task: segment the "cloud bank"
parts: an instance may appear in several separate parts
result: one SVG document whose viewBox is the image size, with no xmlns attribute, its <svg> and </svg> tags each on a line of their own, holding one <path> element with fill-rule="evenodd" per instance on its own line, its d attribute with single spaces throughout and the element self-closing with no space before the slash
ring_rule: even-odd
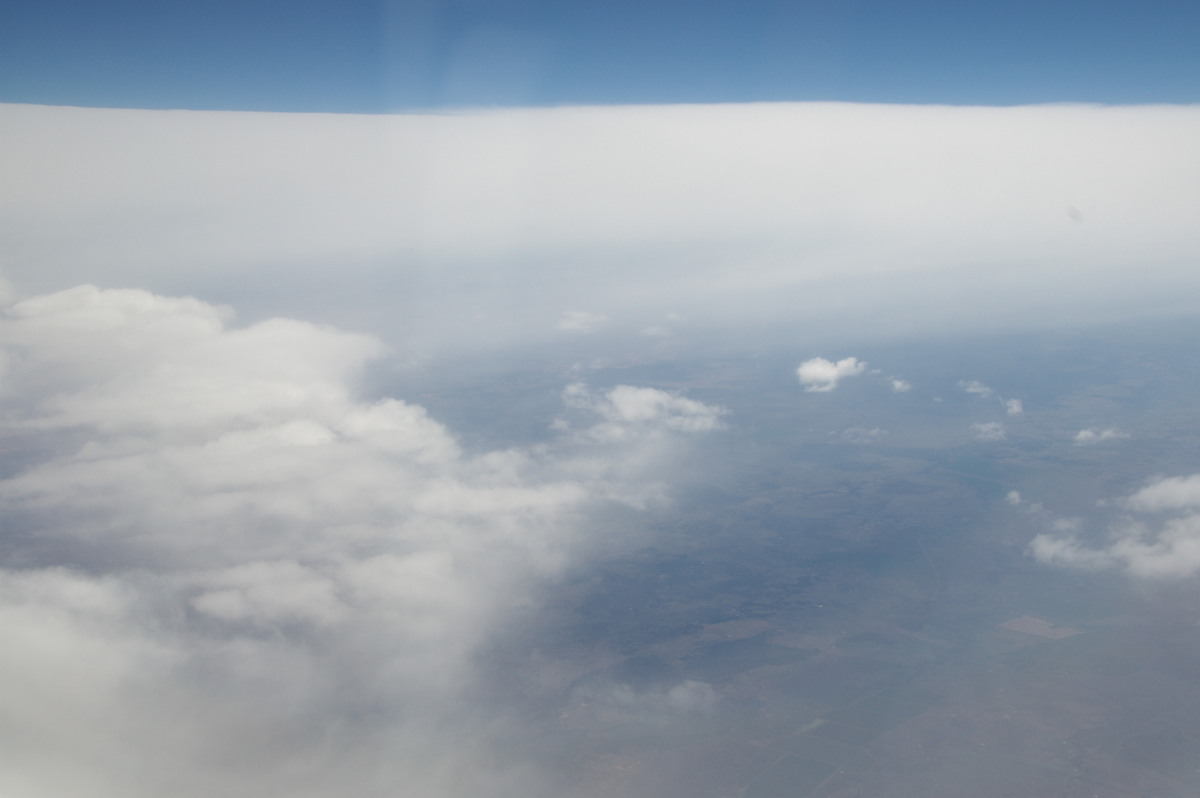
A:
<svg viewBox="0 0 1200 798">
<path fill-rule="evenodd" d="M 609 318 L 614 329 L 644 330 L 672 311 L 683 313 L 698 327 L 745 328 L 767 323 L 808 324 L 863 336 L 1052 323 L 1184 309 L 1200 241 L 1192 210 L 1200 204 L 1200 108 L 1179 106 L 967 108 L 787 103 L 781 104 L 543 109 L 395 116 L 136 111 L 0 105 L 5 135 L 0 221 L 8 252 L 4 275 L 23 296 L 94 282 L 201 296 L 253 308 L 256 318 L 309 308 L 329 320 L 362 318 L 427 348 L 501 346 L 553 334 L 565 307 Z"/>
<path fill-rule="evenodd" d="M 0 386 L 0 427 L 9 453 L 1 486 L 5 555 L 0 575 L 1 696 L 0 793 L 26 797 L 349 795 L 505 796 L 554 794 L 544 775 L 494 748 L 509 721 L 489 707 L 475 655 L 544 584 L 587 549 L 588 517 L 613 502 L 636 507 L 662 496 L 658 467 L 683 435 L 716 429 L 722 410 L 674 394 L 629 385 L 598 392 L 571 385 L 565 397 L 578 422 L 571 431 L 538 446 L 469 455 L 422 407 L 395 399 L 362 401 L 355 387 L 364 368 L 383 348 L 371 337 L 284 318 L 235 327 L 231 311 L 198 300 L 84 286 L 15 303 L 0 322 L 5 369 Z"/>
</svg>

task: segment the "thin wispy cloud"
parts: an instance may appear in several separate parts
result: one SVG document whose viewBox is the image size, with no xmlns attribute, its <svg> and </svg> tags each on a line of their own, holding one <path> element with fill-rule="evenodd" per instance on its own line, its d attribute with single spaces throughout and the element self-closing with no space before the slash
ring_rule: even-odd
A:
<svg viewBox="0 0 1200 798">
<path fill-rule="evenodd" d="M 979 422 L 971 425 L 971 430 L 975 438 L 982 441 L 992 442 L 1006 439 L 1006 430 L 1004 425 L 1000 422 Z"/>
<path fill-rule="evenodd" d="M 564 312 L 558 323 L 558 329 L 571 332 L 590 332 L 598 328 L 609 320 L 606 315 L 577 310 Z"/>
<path fill-rule="evenodd" d="M 1082 446 L 1092 445 L 1106 441 L 1127 438 L 1130 436 L 1114 428 L 1086 428 L 1077 432 L 1074 437 L 1074 444 Z"/>
<path fill-rule="evenodd" d="M 958 387 L 966 393 L 977 396 L 982 399 L 993 399 L 1004 407 L 1006 415 L 1011 417 L 1023 414 L 1024 410 L 1023 402 L 1019 399 L 1000 396 L 993 388 L 977 380 L 966 380 L 958 382 Z"/>
<path fill-rule="evenodd" d="M 836 433 L 830 433 L 845 442 L 858 445 L 864 445 L 876 442 L 888 435 L 887 431 L 878 427 L 871 428 L 861 427 L 851 427 Z"/>
<path fill-rule="evenodd" d="M 989 398 L 994 395 L 993 389 L 977 380 L 971 380 L 969 381 L 960 381 L 958 385 L 960 389 L 969 394 L 977 395 L 982 398 Z"/>
</svg>

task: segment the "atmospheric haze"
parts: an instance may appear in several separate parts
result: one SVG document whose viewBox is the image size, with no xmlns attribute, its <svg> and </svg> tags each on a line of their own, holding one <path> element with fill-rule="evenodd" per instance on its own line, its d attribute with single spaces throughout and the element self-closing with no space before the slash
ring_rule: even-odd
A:
<svg viewBox="0 0 1200 798">
<path fill-rule="evenodd" d="M 974 580 L 969 542 L 1062 592 L 1061 575 L 1184 587 L 1200 570 L 1200 470 L 1184 451 L 1153 457 L 1199 432 L 1183 404 L 1137 392 L 1171 370 L 1137 352 L 1080 344 L 1083 328 L 1163 324 L 1194 311 L 1200 243 L 1200 107 L 922 107 L 827 103 L 538 109 L 388 116 L 110 110 L 4 105 L 0 351 L 0 742 L 0 793 L 24 798 L 194 796 L 422 796 L 771 795 L 771 769 L 810 757 L 747 743 L 745 774 L 701 788 L 610 749 L 703 734 L 795 738 L 836 726 L 833 697 L 780 700 L 795 725 L 738 709 L 833 676 L 789 677 L 885 637 L 932 651 L 896 661 L 913 674 L 967 639 L 929 623 L 854 620 L 855 643 L 804 626 L 828 606 L 871 612 L 829 586 L 879 524 L 894 524 L 905 559 L 871 585 L 917 580 L 935 594 L 930 619 L 959 600 L 949 551 Z M 770 607 L 677 602 L 713 563 L 782 545 L 770 519 L 787 518 L 796 539 L 770 568 L 792 568 Z M 621 638 L 594 618 L 661 588 L 664 619 L 639 639 L 636 607 Z M 997 621 L 1037 613 L 1017 588 L 970 617 L 996 635 Z M 812 787 L 887 772 L 887 748 L 871 772 L 847 754 Z M 884 683 L 847 670 L 844 702 L 856 709 Z M 690 539 L 678 529 L 710 529 L 706 506 L 746 534 Z M 974 512 L 976 535 L 941 543 L 926 521 L 945 529 Z M 729 570 L 764 591 L 774 582 L 744 563 Z M 709 597 L 733 595 L 730 576 Z M 912 717 L 935 704 L 911 698 Z"/>
</svg>

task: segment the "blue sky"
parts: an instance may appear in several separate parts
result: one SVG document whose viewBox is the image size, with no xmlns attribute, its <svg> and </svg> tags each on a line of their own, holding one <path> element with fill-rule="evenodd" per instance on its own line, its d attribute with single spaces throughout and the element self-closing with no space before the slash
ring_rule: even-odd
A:
<svg viewBox="0 0 1200 798">
<path fill-rule="evenodd" d="M 1045 102 L 1190 103 L 1200 98 L 1200 5 L 1193 2 L 1051 2 L 961 3 L 942 0 L 822 2 L 555 2 L 551 0 L 350 0 L 285 0 L 97 3 L 78 0 L 12 0 L 0 12 L 0 101 L 112 107 L 351 112 L 380 112 L 432 107 L 815 100 L 1002 105 Z"/>
</svg>

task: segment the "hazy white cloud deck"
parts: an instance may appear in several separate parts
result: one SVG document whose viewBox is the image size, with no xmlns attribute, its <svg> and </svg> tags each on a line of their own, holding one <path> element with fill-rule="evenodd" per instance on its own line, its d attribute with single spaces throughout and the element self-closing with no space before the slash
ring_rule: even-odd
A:
<svg viewBox="0 0 1200 798">
<path fill-rule="evenodd" d="M 775 104 L 539 109 L 395 116 L 140 111 L 5 105 L 4 191 L 0 212 L 6 243 L 5 275 L 20 294 L 60 290 L 84 282 L 238 302 L 270 314 L 299 315 L 300 308 L 336 321 L 371 318 L 425 347 L 494 345 L 595 326 L 605 316 L 616 329 L 645 329 L 673 313 L 724 327 L 787 321 L 868 334 L 1087 321 L 1184 308 L 1178 289 L 1190 284 L 1200 241 L 1193 214 L 1200 201 L 1200 109 L 1184 106 L 1113 107 L 1061 105 L 997 108 L 787 103 Z"/>
</svg>

